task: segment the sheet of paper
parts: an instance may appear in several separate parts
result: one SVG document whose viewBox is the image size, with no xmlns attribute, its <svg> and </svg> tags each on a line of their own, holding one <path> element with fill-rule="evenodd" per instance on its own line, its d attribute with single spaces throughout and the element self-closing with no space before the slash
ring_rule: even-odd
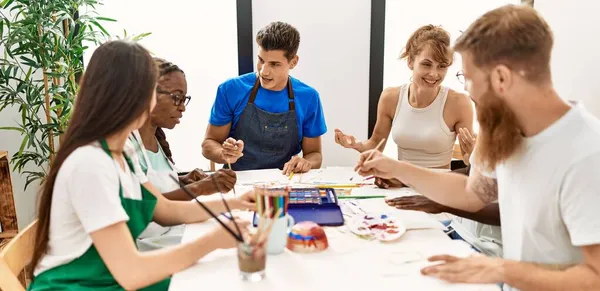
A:
<svg viewBox="0 0 600 291">
<path fill-rule="evenodd" d="M 415 191 L 411 188 L 400 188 L 382 189 L 375 186 L 365 186 L 357 188 L 353 188 L 349 196 L 359 196 L 363 197 L 376 196 L 384 196 L 388 198 L 392 198 L 397 197 L 415 195 L 419 195 L 419 193 Z"/>
</svg>

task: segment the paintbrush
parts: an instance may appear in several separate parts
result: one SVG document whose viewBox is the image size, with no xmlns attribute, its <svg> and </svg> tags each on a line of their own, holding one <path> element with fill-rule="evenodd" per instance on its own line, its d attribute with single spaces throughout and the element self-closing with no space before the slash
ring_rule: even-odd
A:
<svg viewBox="0 0 600 291">
<path fill-rule="evenodd" d="M 236 234 L 225 224 L 205 205 L 201 202 L 187 189 L 184 186 L 176 177 L 170 176 L 180 187 L 183 191 L 195 201 L 208 213 L 223 227 L 239 242 L 244 242 L 243 238 L 239 235 Z M 230 218 L 233 219 L 233 217 Z"/>
<path fill-rule="evenodd" d="M 229 169 L 233 171 L 231 167 L 231 165 L 229 161 L 229 159 L 226 159 L 228 166 Z M 232 190 L 233 190 L 234 195 L 237 196 L 235 188 L 235 185 L 234 185 Z"/>
<path fill-rule="evenodd" d="M 252 245 L 256 245 L 258 242 L 259 237 L 260 237 L 262 232 L 264 228 L 264 226 L 267 220 L 267 211 L 271 211 L 269 210 L 265 210 L 259 217 L 259 222 L 257 226 L 257 230 L 256 232 L 251 238 L 250 244 Z"/>
<path fill-rule="evenodd" d="M 283 208 L 279 208 L 275 214 L 275 215 L 271 220 L 267 227 L 266 231 L 262 232 L 260 238 L 259 236 L 258 243 L 260 244 L 267 240 L 268 237 L 276 220 L 279 215 L 281 215 L 282 209 Z"/>
</svg>

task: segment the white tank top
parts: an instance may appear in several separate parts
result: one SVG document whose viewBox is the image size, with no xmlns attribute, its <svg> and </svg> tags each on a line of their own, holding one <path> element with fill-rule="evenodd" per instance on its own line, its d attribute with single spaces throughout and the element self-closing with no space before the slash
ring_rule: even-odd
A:
<svg viewBox="0 0 600 291">
<path fill-rule="evenodd" d="M 410 84 L 401 85 L 400 90 L 398 103 L 392 125 L 392 137 L 398 148 L 398 159 L 406 161 L 418 166 L 430 168 L 444 166 L 450 164 L 452 157 L 453 149 L 456 139 L 456 134 L 448 127 L 443 118 L 443 113 L 448 94 L 449 88 L 442 86 L 433 102 L 425 108 L 415 108 L 409 103 L 408 96 Z"/>
</svg>

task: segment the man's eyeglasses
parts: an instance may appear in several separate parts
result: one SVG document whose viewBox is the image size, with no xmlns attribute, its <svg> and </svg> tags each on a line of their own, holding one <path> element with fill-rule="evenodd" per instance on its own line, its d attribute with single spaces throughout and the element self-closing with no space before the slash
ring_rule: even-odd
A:
<svg viewBox="0 0 600 291">
<path fill-rule="evenodd" d="M 459 81 L 461 84 L 465 84 L 465 77 L 463 72 L 462 71 L 458 71 L 460 72 L 457 72 L 456 76 Z"/>
<path fill-rule="evenodd" d="M 173 100 L 175 106 L 180 106 L 182 102 L 185 102 L 184 105 L 188 106 L 190 99 L 191 101 L 191 96 L 186 96 L 178 94 L 171 93 L 163 90 L 159 88 L 156 89 L 157 93 L 169 95 Z"/>
</svg>

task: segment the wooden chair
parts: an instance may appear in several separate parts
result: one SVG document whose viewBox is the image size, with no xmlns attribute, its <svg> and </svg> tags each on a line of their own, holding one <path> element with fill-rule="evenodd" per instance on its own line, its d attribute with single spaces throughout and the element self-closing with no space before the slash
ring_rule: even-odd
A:
<svg viewBox="0 0 600 291">
<path fill-rule="evenodd" d="M 11 182 L 10 169 L 8 158 L 8 153 L 5 151 L 0 151 L 0 226 L 2 231 L 0 233 L 0 246 L 5 244 L 3 241 L 10 239 L 16 235 L 18 231 L 18 225 L 16 211 L 14 201 L 13 187 Z"/>
<path fill-rule="evenodd" d="M 11 291 L 25 291 L 26 286 L 19 280 L 19 276 L 22 272 L 26 273 L 25 269 L 31 261 L 33 254 L 35 234 L 37 229 L 37 219 L 14 237 L 0 252 L 0 290 Z M 26 278 L 24 282 L 28 282 Z"/>
</svg>

